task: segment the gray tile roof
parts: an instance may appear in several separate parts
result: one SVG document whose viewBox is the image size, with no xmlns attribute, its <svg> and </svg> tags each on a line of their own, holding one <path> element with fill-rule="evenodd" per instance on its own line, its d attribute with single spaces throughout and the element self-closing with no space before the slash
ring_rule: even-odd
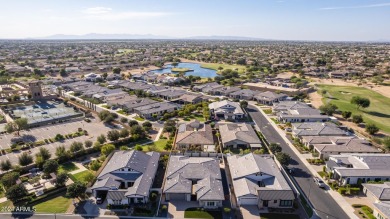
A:
<svg viewBox="0 0 390 219">
<path fill-rule="evenodd" d="M 166 182 L 163 189 L 164 193 L 186 193 L 188 194 L 197 193 L 197 200 L 224 200 L 224 193 L 222 188 L 221 175 L 219 165 L 219 161 L 217 158 L 205 157 L 191 157 L 172 155 L 169 160 L 168 167 L 166 174 Z M 192 185 L 192 181 L 197 181 L 196 185 Z"/>
<path fill-rule="evenodd" d="M 249 144 L 261 144 L 261 142 L 252 126 L 248 124 L 243 123 L 241 124 L 233 123 L 230 123 L 226 124 L 220 124 L 219 126 L 219 130 L 221 135 L 222 143 L 224 144 L 229 143 L 229 142 L 238 140 Z"/>
<path fill-rule="evenodd" d="M 294 194 L 286 180 L 281 173 L 274 160 L 272 155 L 259 155 L 251 153 L 244 155 L 234 155 L 227 158 L 231 175 L 233 182 L 233 184 L 237 197 L 251 195 L 255 195 L 264 200 L 276 200 L 274 199 L 290 200 L 294 200 Z M 260 174 L 264 176 L 261 182 L 262 186 L 250 176 Z"/>
<path fill-rule="evenodd" d="M 390 217 L 390 202 L 380 202 L 378 203 L 373 203 L 374 207 L 378 209 L 379 211 L 383 213 L 385 217 Z"/>
<path fill-rule="evenodd" d="M 178 108 L 178 106 L 174 104 L 166 102 L 157 102 L 157 103 L 145 105 L 146 106 L 139 107 L 133 109 L 136 110 L 141 113 L 146 115 L 147 114 L 152 114 L 161 112 L 167 110 L 173 110 L 177 108 Z"/>
<path fill-rule="evenodd" d="M 305 108 L 312 108 L 305 103 L 298 101 L 280 101 L 279 103 L 275 103 L 273 109 L 275 111 L 282 111 L 293 110 Z"/>
<path fill-rule="evenodd" d="M 362 184 L 365 188 L 373 194 L 378 200 L 383 201 L 390 201 L 390 182 L 386 182 L 382 184 L 372 184 L 366 183 Z"/>
<path fill-rule="evenodd" d="M 325 152 L 329 152 L 350 153 L 382 153 L 378 149 L 372 146 L 371 145 L 368 141 L 361 139 L 356 139 L 358 138 L 354 139 L 351 139 L 343 141 L 337 141 L 333 143 L 333 142 L 329 144 L 312 144 L 314 148 L 318 151 L 322 153 Z"/>
<path fill-rule="evenodd" d="M 238 96 L 251 97 L 251 98 L 257 94 L 259 93 L 259 91 L 255 91 L 248 89 L 244 89 L 240 90 L 230 93 L 230 96 Z"/>
<path fill-rule="evenodd" d="M 214 139 L 211 126 L 207 124 L 199 123 L 199 121 L 193 121 L 191 122 L 186 124 L 186 123 L 179 124 L 178 133 L 177 132 L 176 143 L 179 144 L 187 144 L 192 145 L 190 144 L 203 145 L 214 145 Z"/>
<path fill-rule="evenodd" d="M 214 102 L 209 104 L 209 108 L 210 110 L 214 110 L 214 112 L 229 113 L 240 114 L 244 114 L 244 112 L 238 102 L 234 102 L 226 100 L 222 100 L 224 101 Z"/>
<path fill-rule="evenodd" d="M 259 93 L 254 96 L 255 99 L 258 100 L 273 101 L 277 100 L 281 98 L 285 98 L 289 97 L 287 95 L 282 93 L 280 94 L 274 93 L 276 92 L 267 91 L 265 92 Z"/>
<path fill-rule="evenodd" d="M 127 181 L 134 181 L 133 186 L 127 189 L 125 195 L 128 196 L 135 195 L 148 196 L 151 187 L 158 167 L 158 163 L 160 154 L 156 152 L 152 152 L 146 153 L 134 150 L 130 151 L 119 151 L 115 152 L 102 171 L 97 178 L 97 180 L 91 189 L 96 189 L 104 187 L 114 189 L 118 189 L 120 185 L 120 182 Z M 137 172 L 118 171 L 123 168 L 129 168 Z"/>
<path fill-rule="evenodd" d="M 109 191 L 108 191 L 107 195 L 107 199 L 116 200 L 122 200 L 125 196 L 125 194 L 127 190 L 111 190 Z"/>
<path fill-rule="evenodd" d="M 336 125 L 332 123 L 328 123 L 310 122 L 307 122 L 303 123 L 292 123 L 293 129 L 292 131 L 294 135 L 301 136 L 321 136 L 325 135 L 330 136 L 342 136 L 347 134 L 346 132 L 342 130 Z"/>
<path fill-rule="evenodd" d="M 329 161 L 333 161 L 338 165 L 333 167 L 334 171 L 338 172 L 339 175 L 343 177 L 353 176 L 360 177 L 383 177 L 390 176 L 390 168 L 389 170 L 390 162 L 390 154 L 343 154 L 339 155 L 329 155 Z M 346 165 L 352 165 L 352 168 L 347 168 Z"/>
<path fill-rule="evenodd" d="M 224 194 L 221 180 L 220 179 L 216 179 L 212 176 L 210 175 L 205 178 L 200 180 L 195 184 L 193 189 L 197 196 L 197 200 L 224 200 Z"/>
</svg>

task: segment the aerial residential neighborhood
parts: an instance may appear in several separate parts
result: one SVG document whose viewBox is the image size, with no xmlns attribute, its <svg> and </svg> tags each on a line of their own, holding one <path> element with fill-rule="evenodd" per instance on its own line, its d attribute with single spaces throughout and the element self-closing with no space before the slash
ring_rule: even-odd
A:
<svg viewBox="0 0 390 219">
<path fill-rule="evenodd" d="M 332 1 L 220 1 L 150 1 L 46 1 L 3 1 L 0 8 L 0 176 L 0 219 L 23 218 L 39 219 L 120 218 L 311 219 L 389 219 L 390 214 L 390 33 L 385 21 L 390 20 L 389 2 L 377 0 Z"/>
</svg>

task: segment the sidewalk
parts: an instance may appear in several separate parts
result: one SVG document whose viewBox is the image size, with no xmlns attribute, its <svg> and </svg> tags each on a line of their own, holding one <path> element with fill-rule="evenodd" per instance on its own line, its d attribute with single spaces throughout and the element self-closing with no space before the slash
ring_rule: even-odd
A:
<svg viewBox="0 0 390 219">
<path fill-rule="evenodd" d="M 158 141 L 159 140 L 162 133 L 164 129 L 165 128 L 160 128 L 158 133 L 155 138 L 154 141 Z"/>
<path fill-rule="evenodd" d="M 87 169 L 87 168 L 80 163 L 78 162 L 73 162 L 79 169 L 69 172 L 69 174 L 73 174 L 72 175 L 82 172 L 89 169 Z"/>
<path fill-rule="evenodd" d="M 283 139 L 290 147 L 298 157 L 301 161 L 310 171 L 313 176 L 315 176 L 320 177 L 312 165 L 309 164 L 306 159 L 291 143 L 287 138 L 285 133 L 263 112 L 259 106 L 253 104 L 253 103 L 249 103 L 252 105 L 256 107 L 267 119 L 272 126 L 276 129 L 279 134 Z M 350 218 L 354 219 L 358 219 L 358 217 L 354 214 L 354 210 L 352 206 L 345 200 L 343 196 L 342 197 L 339 193 L 332 190 L 328 191 L 330 195 L 339 205 Z"/>
</svg>

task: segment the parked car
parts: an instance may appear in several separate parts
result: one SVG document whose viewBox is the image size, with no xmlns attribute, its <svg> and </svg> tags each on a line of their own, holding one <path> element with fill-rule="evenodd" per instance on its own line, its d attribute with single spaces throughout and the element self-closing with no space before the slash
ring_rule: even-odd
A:
<svg viewBox="0 0 390 219">
<path fill-rule="evenodd" d="M 325 188 L 325 184 L 320 178 L 316 177 L 313 178 L 313 179 L 316 184 L 321 188 Z"/>
<path fill-rule="evenodd" d="M 101 197 L 97 197 L 96 200 L 96 204 L 102 204 L 103 203 L 103 199 Z"/>
</svg>

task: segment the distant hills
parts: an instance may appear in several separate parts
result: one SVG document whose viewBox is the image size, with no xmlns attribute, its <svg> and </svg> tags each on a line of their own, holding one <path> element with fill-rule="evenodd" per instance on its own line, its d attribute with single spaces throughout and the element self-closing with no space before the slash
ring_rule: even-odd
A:
<svg viewBox="0 0 390 219">
<path fill-rule="evenodd" d="M 33 37 L 25 38 L 25 40 L 140 40 L 144 39 L 157 40 L 159 39 L 164 40 L 172 39 L 173 40 L 215 40 L 248 41 L 285 41 L 308 42 L 332 42 L 332 41 L 310 40 L 281 40 L 261 38 L 254 37 L 238 36 L 227 36 L 217 35 L 201 36 L 179 37 L 165 36 L 161 35 L 145 34 L 108 34 L 92 33 L 81 35 L 73 35 L 59 34 L 42 37 Z M 390 43 L 390 39 L 375 39 L 377 40 L 357 41 L 334 41 L 335 42 L 356 42 L 379 43 Z"/>
<path fill-rule="evenodd" d="M 199 36 L 185 37 L 181 38 L 168 36 L 157 35 L 147 34 L 141 35 L 143 34 L 107 34 L 89 33 L 91 34 L 79 35 L 71 35 L 59 34 L 43 37 L 34 37 L 28 39 L 33 39 L 56 40 L 83 40 L 92 39 L 90 40 L 99 39 L 106 39 L 104 40 L 113 39 L 178 39 L 199 40 L 245 40 L 252 41 L 263 40 L 267 39 L 249 37 L 237 36 Z"/>
</svg>

